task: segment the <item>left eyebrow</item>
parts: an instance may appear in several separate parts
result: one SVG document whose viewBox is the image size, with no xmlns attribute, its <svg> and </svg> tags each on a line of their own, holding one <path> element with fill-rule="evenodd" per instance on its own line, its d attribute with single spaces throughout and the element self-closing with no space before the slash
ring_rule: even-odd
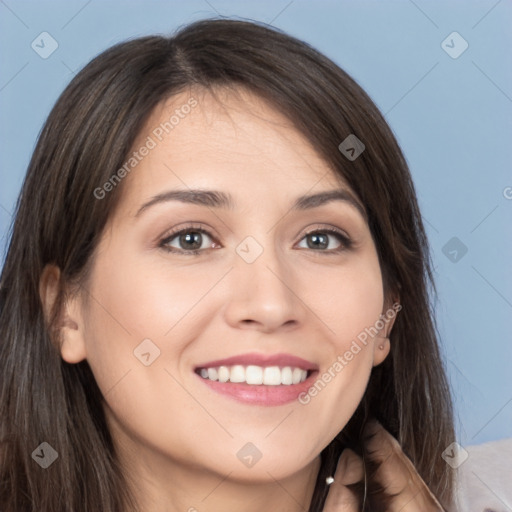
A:
<svg viewBox="0 0 512 512">
<path fill-rule="evenodd" d="M 311 195 L 307 195 L 297 198 L 292 207 L 292 210 L 306 210 L 318 207 L 333 201 L 341 201 L 346 203 L 358 210 L 358 211 L 366 221 L 367 217 L 366 210 L 356 199 L 351 192 L 346 189 L 338 189 L 334 190 L 326 191 Z"/>
<path fill-rule="evenodd" d="M 171 190 L 158 195 L 154 197 L 144 204 L 138 211 L 135 216 L 138 216 L 145 210 L 156 204 L 171 201 L 176 201 L 203 206 L 218 208 L 234 209 L 235 203 L 231 195 L 220 191 L 212 190 L 188 189 L 186 190 Z M 355 208 L 362 216 L 366 221 L 367 217 L 365 209 L 355 198 L 350 191 L 343 189 L 337 189 L 320 192 L 310 195 L 304 195 L 296 198 L 290 210 L 298 211 L 302 211 L 316 208 L 333 201 L 341 201 Z"/>
</svg>

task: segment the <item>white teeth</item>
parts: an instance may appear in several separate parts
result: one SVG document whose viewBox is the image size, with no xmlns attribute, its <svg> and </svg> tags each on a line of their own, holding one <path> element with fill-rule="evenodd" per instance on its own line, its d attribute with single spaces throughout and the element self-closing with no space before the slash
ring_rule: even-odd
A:
<svg viewBox="0 0 512 512">
<path fill-rule="evenodd" d="M 286 385 L 291 385 L 293 381 L 292 376 L 293 375 L 291 367 L 286 367 L 282 369 L 281 374 L 281 384 Z"/>
<path fill-rule="evenodd" d="M 228 368 L 224 366 L 222 366 L 218 368 L 218 376 L 219 382 L 226 382 L 229 380 L 230 376 L 230 372 Z"/>
<path fill-rule="evenodd" d="M 225 366 L 221 366 L 217 368 L 201 368 L 200 373 L 201 377 L 214 381 L 238 383 L 246 383 L 250 385 L 262 385 L 273 386 L 297 384 L 306 380 L 308 371 L 300 368 L 286 367 L 281 368 L 277 366 L 267 367 L 263 367 L 252 365 L 245 367 L 241 365 L 235 365 L 230 367 Z"/>
<path fill-rule="evenodd" d="M 294 368 L 292 374 L 292 383 L 294 384 L 298 384 L 302 379 L 302 370 L 299 368 Z"/>
<path fill-rule="evenodd" d="M 263 372 L 263 384 L 266 385 L 273 385 L 273 386 L 281 384 L 281 372 L 279 367 L 266 367 Z"/>
<path fill-rule="evenodd" d="M 261 367 L 251 365 L 247 367 L 245 371 L 246 377 L 246 383 L 253 385 L 259 385 L 263 384 L 263 368 Z"/>
<path fill-rule="evenodd" d="M 241 383 L 246 381 L 245 369 L 244 367 L 240 365 L 236 365 L 231 368 L 230 375 L 230 382 L 237 383 Z"/>
</svg>

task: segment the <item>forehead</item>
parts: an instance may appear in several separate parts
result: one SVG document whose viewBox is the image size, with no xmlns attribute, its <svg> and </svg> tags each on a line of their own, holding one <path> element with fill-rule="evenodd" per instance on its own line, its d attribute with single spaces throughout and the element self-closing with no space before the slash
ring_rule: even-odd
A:
<svg viewBox="0 0 512 512">
<path fill-rule="evenodd" d="M 243 151 L 248 154 L 271 150 L 275 152 L 285 148 L 299 157 L 306 158 L 313 163 L 327 165 L 304 135 L 299 132 L 291 121 L 270 103 L 260 96 L 242 87 L 224 87 L 210 90 L 195 88 L 178 94 L 163 101 L 156 106 L 138 137 L 139 141 L 148 135 L 152 136 L 158 144 L 172 148 L 176 152 L 193 148 L 195 152 L 201 152 L 212 147 L 225 154 L 234 154 Z M 236 146 L 229 144 L 236 141 Z"/>
<path fill-rule="evenodd" d="M 344 181 L 319 154 L 308 139 L 294 127 L 294 123 L 261 97 L 246 89 L 229 87 L 208 91 L 204 89 L 194 88 L 175 95 L 158 104 L 151 113 L 133 146 L 131 154 L 146 147 L 151 149 L 143 151 L 145 155 L 137 164 L 135 172 L 130 172 L 125 184 L 130 195 L 140 196 L 159 186 L 219 188 L 229 189 L 233 195 L 244 194 L 248 197 L 257 190 L 279 187 L 285 197 L 287 191 L 295 196 L 317 187 L 324 189 L 328 186 L 351 190 Z"/>
</svg>

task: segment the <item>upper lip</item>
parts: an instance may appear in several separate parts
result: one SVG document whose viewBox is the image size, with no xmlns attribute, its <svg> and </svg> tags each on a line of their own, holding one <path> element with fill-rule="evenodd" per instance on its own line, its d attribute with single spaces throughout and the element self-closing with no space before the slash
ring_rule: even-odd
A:
<svg viewBox="0 0 512 512">
<path fill-rule="evenodd" d="M 304 370 L 318 370 L 318 365 L 297 356 L 283 353 L 275 354 L 268 354 L 248 353 L 212 361 L 206 362 L 196 366 L 196 370 L 203 368 L 214 368 L 222 366 L 231 366 L 238 365 L 247 366 L 251 365 L 265 367 L 275 366 L 284 367 L 291 367 L 300 368 Z"/>
</svg>

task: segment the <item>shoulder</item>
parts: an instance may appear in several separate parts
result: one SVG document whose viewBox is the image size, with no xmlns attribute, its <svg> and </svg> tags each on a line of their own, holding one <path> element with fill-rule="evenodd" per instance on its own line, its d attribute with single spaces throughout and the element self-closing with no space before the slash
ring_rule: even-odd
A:
<svg viewBox="0 0 512 512">
<path fill-rule="evenodd" d="M 512 512 L 512 438 L 481 444 L 463 447 L 468 457 L 461 449 L 460 458 L 461 464 L 455 469 L 456 477 L 456 485 L 455 489 L 456 503 L 454 512 Z"/>
</svg>

